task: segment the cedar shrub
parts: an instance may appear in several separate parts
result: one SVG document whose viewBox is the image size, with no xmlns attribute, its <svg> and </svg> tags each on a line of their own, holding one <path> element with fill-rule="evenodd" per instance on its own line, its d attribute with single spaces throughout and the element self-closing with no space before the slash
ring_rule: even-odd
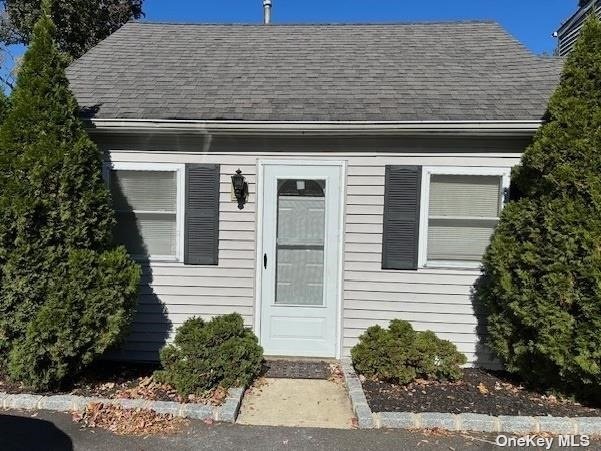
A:
<svg viewBox="0 0 601 451">
<path fill-rule="evenodd" d="M 24 57 L 15 88 L 11 94 L 9 111 L 0 129 L 0 365 L 10 378 L 38 390 L 55 388 L 79 372 L 122 338 L 134 313 L 141 270 L 128 256 L 124 248 L 112 245 L 112 230 L 115 221 L 108 191 L 102 179 L 101 153 L 85 132 L 79 118 L 79 108 L 69 88 L 65 72 L 66 60 L 56 47 L 54 26 L 49 16 L 50 1 L 44 0 L 45 12 L 36 24 L 31 44 Z"/>
<path fill-rule="evenodd" d="M 202 318 L 191 318 L 178 328 L 173 343 L 166 346 L 161 350 L 160 357 L 163 369 L 154 373 L 157 380 L 172 385 L 181 395 L 202 394 L 219 386 L 226 388 L 237 386 L 248 386 L 262 369 L 263 351 L 254 333 L 244 327 L 242 317 L 237 313 L 215 317 L 206 323 Z"/>
<path fill-rule="evenodd" d="M 504 363 L 507 370 L 542 388 L 566 391 L 601 401 L 601 22 L 592 15 L 584 25 L 579 39 L 565 63 L 560 83 L 550 100 L 543 124 L 512 174 L 512 192 L 483 260 L 483 274 L 476 286 L 475 298 L 487 315 L 487 340 L 490 347 Z"/>
<path fill-rule="evenodd" d="M 407 384 L 418 378 L 430 380 L 457 380 L 462 378 L 462 371 L 460 366 L 466 363 L 465 355 L 457 351 L 456 346 L 450 342 L 439 338 L 431 331 L 415 331 L 409 322 L 402 320 L 396 319 L 391 321 L 388 330 L 377 325 L 368 328 L 366 332 L 359 337 L 359 343 L 351 349 L 351 355 L 354 367 L 360 373 L 368 377 L 400 384 Z"/>
</svg>

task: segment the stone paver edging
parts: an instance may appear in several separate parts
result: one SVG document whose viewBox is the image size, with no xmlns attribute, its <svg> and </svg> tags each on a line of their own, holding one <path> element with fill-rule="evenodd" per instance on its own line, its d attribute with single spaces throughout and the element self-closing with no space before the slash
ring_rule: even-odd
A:
<svg viewBox="0 0 601 451">
<path fill-rule="evenodd" d="M 362 429 L 367 429 L 376 427 L 374 416 L 368 403 L 360 381 L 354 369 L 350 359 L 342 359 L 341 365 L 347 390 L 351 401 L 352 408 L 358 420 L 358 427 Z"/>
<path fill-rule="evenodd" d="M 204 420 L 211 419 L 216 421 L 234 423 L 238 414 L 244 393 L 244 388 L 231 388 L 228 392 L 225 402 L 220 406 L 216 406 L 188 403 L 189 404 L 167 401 L 151 401 L 140 399 L 115 399 L 69 395 L 52 395 L 48 396 L 28 394 L 8 394 L 0 391 L 0 408 L 9 409 L 38 410 L 46 410 L 66 412 L 81 411 L 89 404 L 98 402 L 118 405 L 125 408 L 152 410 L 160 414 L 171 414 L 179 417 Z"/>
<path fill-rule="evenodd" d="M 601 417 L 577 417 L 573 418 L 544 416 L 492 416 L 480 414 L 468 413 L 457 414 L 428 412 L 424 413 L 398 412 L 381 412 L 373 413 L 368 404 L 360 381 L 349 359 L 344 359 L 341 364 L 347 388 L 360 428 L 425 429 L 436 428 L 453 431 L 466 431 L 521 434 L 545 432 L 560 434 L 579 434 L 594 435 L 601 434 Z"/>
</svg>

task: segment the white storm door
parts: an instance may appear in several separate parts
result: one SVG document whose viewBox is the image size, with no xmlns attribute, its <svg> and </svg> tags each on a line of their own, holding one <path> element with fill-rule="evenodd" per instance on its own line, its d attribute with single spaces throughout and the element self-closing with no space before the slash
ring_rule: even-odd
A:
<svg viewBox="0 0 601 451">
<path fill-rule="evenodd" d="M 260 326 L 261 343 L 267 355 L 310 357 L 336 357 L 338 338 L 339 256 L 341 233 L 341 213 L 342 167 L 338 165 L 303 165 L 265 164 L 263 176 L 263 249 L 259 251 L 262 256 L 261 317 Z"/>
</svg>

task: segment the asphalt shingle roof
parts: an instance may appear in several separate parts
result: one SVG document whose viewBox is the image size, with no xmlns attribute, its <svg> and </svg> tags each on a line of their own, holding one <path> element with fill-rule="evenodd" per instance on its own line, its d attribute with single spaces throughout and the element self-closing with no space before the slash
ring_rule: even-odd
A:
<svg viewBox="0 0 601 451">
<path fill-rule="evenodd" d="M 127 24 L 70 66 L 68 73 L 73 89 L 82 107 L 94 110 L 96 118 L 303 121 L 432 121 L 459 120 L 538 120 L 543 115 L 548 99 L 559 79 L 562 60 L 532 54 L 497 24 L 492 22 L 452 22 L 444 23 L 316 25 L 205 25 L 131 22 Z"/>
</svg>

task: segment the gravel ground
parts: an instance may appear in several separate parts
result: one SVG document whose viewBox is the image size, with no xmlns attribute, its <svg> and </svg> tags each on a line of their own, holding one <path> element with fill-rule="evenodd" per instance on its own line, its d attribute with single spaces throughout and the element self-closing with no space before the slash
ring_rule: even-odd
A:
<svg viewBox="0 0 601 451">
<path fill-rule="evenodd" d="M 562 400 L 550 395 L 546 395 L 527 389 L 513 381 L 506 374 L 499 372 L 491 372 L 480 369 L 465 369 L 463 380 L 458 382 L 418 382 L 403 386 L 387 383 L 367 380 L 362 383 L 369 405 L 374 412 L 399 412 L 403 411 L 420 412 L 476 413 L 491 415 L 512 415 L 592 417 L 601 416 L 601 409 L 584 406 L 569 400 Z"/>
</svg>

